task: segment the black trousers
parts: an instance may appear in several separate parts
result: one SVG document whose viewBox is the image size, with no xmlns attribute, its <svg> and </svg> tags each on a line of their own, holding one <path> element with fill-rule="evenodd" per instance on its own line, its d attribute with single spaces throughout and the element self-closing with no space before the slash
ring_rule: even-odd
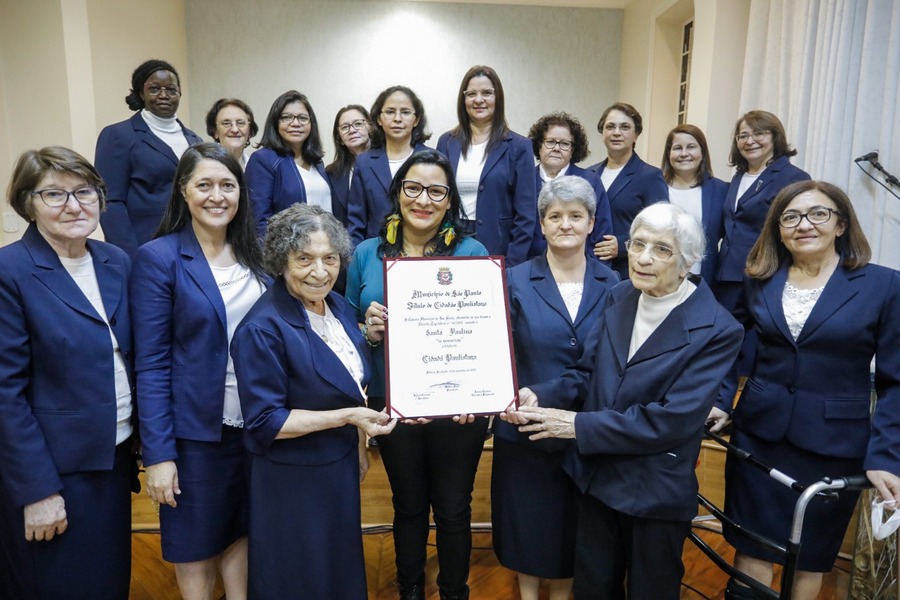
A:
<svg viewBox="0 0 900 600">
<path fill-rule="evenodd" d="M 437 582 L 442 593 L 452 596 L 464 594 L 467 588 L 471 547 L 471 500 L 475 477 L 487 430 L 487 418 L 477 418 L 474 423 L 461 425 L 449 419 L 437 419 L 426 425 L 398 425 L 392 433 L 378 438 L 378 445 L 393 493 L 395 550 L 398 581 L 403 588 L 423 583 L 430 510 L 434 513 L 439 570 Z"/>
<path fill-rule="evenodd" d="M 635 517 L 616 511 L 589 495 L 582 495 L 579 508 L 574 585 L 575 600 L 679 600 L 680 586 L 684 571 L 682 560 L 683 545 L 691 526 L 690 521 L 670 521 Z"/>
</svg>

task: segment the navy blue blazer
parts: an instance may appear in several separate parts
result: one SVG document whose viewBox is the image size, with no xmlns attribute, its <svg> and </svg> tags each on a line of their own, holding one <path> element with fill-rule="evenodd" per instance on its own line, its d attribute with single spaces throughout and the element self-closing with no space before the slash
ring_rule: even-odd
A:
<svg viewBox="0 0 900 600">
<path fill-rule="evenodd" d="M 534 166 L 533 148 L 530 140 L 510 131 L 499 145 L 486 154 L 480 179 L 476 207 L 474 237 L 486 247 L 491 255 L 502 255 L 506 257 L 506 266 L 513 266 L 525 261 L 528 257 L 535 231 L 536 209 L 536 191 L 533 172 Z M 455 174 L 461 155 L 461 146 L 459 138 L 451 132 L 446 132 L 439 139 L 437 149 L 449 158 Z"/>
<path fill-rule="evenodd" d="M 22 507 L 63 490 L 60 475 L 113 469 L 116 445 L 117 413 L 114 364 L 109 327 L 116 336 L 129 378 L 133 382 L 131 321 L 128 306 L 127 281 L 131 261 L 122 250 L 100 241 L 87 240 L 109 325 L 105 323 L 64 267 L 53 249 L 39 233 L 35 224 L 30 224 L 22 239 L 0 249 L 0 349 L 0 481 L 16 506 Z"/>
<path fill-rule="evenodd" d="M 348 231 L 355 247 L 363 241 L 377 236 L 391 207 L 389 194 L 392 178 L 386 148 L 382 146 L 368 150 L 357 157 L 349 192 L 347 212 Z M 420 144 L 414 147 L 414 152 L 429 149 L 426 145 Z"/>
<path fill-rule="evenodd" d="M 228 348 L 226 309 L 212 272 L 190 225 L 181 230 L 156 239 L 142 246 L 135 257 L 130 284 L 131 304 L 134 321 L 137 392 L 144 462 L 149 465 L 176 459 L 176 438 L 212 442 L 221 441 Z"/>
<path fill-rule="evenodd" d="M 900 474 L 900 309 L 900 272 L 873 264 L 851 271 L 840 266 L 830 278 L 796 340 L 791 335 L 784 315 L 782 297 L 789 267 L 786 263 L 768 280 L 746 279 L 747 317 L 758 337 L 755 362 L 734 413 L 735 426 L 770 441 L 785 439 L 797 447 L 824 455 L 843 458 L 865 458 L 865 469 L 878 469 Z M 877 406 L 870 426 L 871 362 L 874 354 L 876 360 L 875 379 Z M 734 380 L 729 382 L 733 396 Z"/>
<path fill-rule="evenodd" d="M 637 517 L 687 521 L 696 515 L 698 486 L 695 471 L 705 424 L 721 383 L 739 351 L 744 329 L 716 300 L 706 283 L 696 278 L 697 289 L 666 318 L 629 360 L 628 354 L 640 293 L 628 280 L 613 288 L 607 298 L 607 305 L 589 339 L 579 363 L 556 380 L 531 387 L 542 406 L 571 408 L 584 399 L 575 420 L 576 446 L 564 458 L 564 467 L 581 491 L 595 497 L 614 510 Z"/>
<path fill-rule="evenodd" d="M 605 306 L 607 293 L 620 280 L 616 273 L 599 261 L 588 261 L 584 277 L 582 298 L 573 323 L 545 257 L 542 255 L 507 270 L 507 281 L 510 317 L 516 360 L 517 378 L 519 386 L 528 386 L 559 377 L 565 368 L 577 362 L 584 348 L 584 344 Z M 544 450 L 555 450 L 562 447 L 561 440 L 528 441 L 528 434 L 520 433 L 514 426 L 495 418 L 494 431 L 498 438 L 526 444 L 539 444 Z"/>
<path fill-rule="evenodd" d="M 770 206 L 775 197 L 783 188 L 792 183 L 811 179 L 806 172 L 791 164 L 788 156 L 782 156 L 772 162 L 759 176 L 756 181 L 739 199 L 735 209 L 735 203 L 743 172 L 738 172 L 733 176 L 727 194 L 723 211 L 723 238 L 719 253 L 716 280 L 727 282 L 743 282 L 745 265 L 749 252 L 762 230 L 764 222 Z"/>
<path fill-rule="evenodd" d="M 587 240 L 586 247 L 586 254 L 591 258 L 597 258 L 593 251 L 594 244 L 602 240 L 603 235 L 613 235 L 609 201 L 606 191 L 598 175 L 588 170 L 581 168 L 571 163 L 565 175 L 582 177 L 590 183 L 594 191 L 596 199 L 596 210 L 594 227 Z M 547 248 L 546 240 L 542 232 L 539 211 L 536 215 L 535 232 L 529 254 L 532 258 L 543 254 Z M 540 194 L 543 184 L 540 173 L 540 165 L 535 165 L 535 171 L 536 199 Z"/>
<path fill-rule="evenodd" d="M 312 328 L 306 311 L 299 300 L 290 295 L 282 278 L 278 278 L 248 313 L 235 332 L 231 348 L 245 423 L 245 444 L 250 451 L 265 456 L 275 462 L 298 465 L 319 465 L 334 462 L 358 446 L 358 429 L 352 425 L 315 432 L 299 437 L 279 440 L 275 439 L 293 409 L 316 411 L 365 406 L 365 398 L 348 370 Z M 354 344 L 363 362 L 365 388 L 371 374 L 371 363 L 368 349 L 357 325 L 355 313 L 341 296 L 332 291 L 326 301 Z"/>
<path fill-rule="evenodd" d="M 707 240 L 700 276 L 711 286 L 717 268 L 719 243 L 723 235 L 723 209 L 729 185 L 725 182 L 714 177 L 708 177 L 701 183 L 701 194 L 702 224 Z"/>
<path fill-rule="evenodd" d="M 668 186 L 663 177 L 661 170 L 646 163 L 634 152 L 607 192 L 610 206 L 613 232 L 618 241 L 618 253 L 612 266 L 624 280 L 628 278 L 628 265 L 627 254 L 624 244 L 629 237 L 631 224 L 636 216 L 643 208 L 660 201 L 668 201 Z M 605 160 L 589 169 L 601 177 L 609 160 Z"/>
<path fill-rule="evenodd" d="M 348 211 L 350 184 L 350 172 L 343 176 L 338 176 L 326 170 L 331 188 L 332 192 L 332 213 L 346 228 L 348 225 Z"/>
<path fill-rule="evenodd" d="M 307 203 L 305 188 L 297 166 L 292 155 L 281 155 L 268 148 L 261 148 L 249 156 L 245 173 L 249 196 L 257 222 L 258 231 L 261 237 L 265 235 L 268 219 L 272 216 L 296 203 Z M 324 169 L 324 164 L 321 160 L 314 166 L 325 181 L 331 183 Z"/>
<path fill-rule="evenodd" d="M 138 112 L 128 120 L 105 127 L 98 137 L 95 154 L 95 165 L 107 186 L 107 198 L 106 211 L 100 215 L 100 222 L 106 240 L 124 250 L 133 257 L 138 247 L 151 239 L 159 226 L 171 196 L 173 182 L 179 159 L 168 145 L 154 134 Z M 200 143 L 203 139 L 179 122 L 189 145 Z"/>
</svg>

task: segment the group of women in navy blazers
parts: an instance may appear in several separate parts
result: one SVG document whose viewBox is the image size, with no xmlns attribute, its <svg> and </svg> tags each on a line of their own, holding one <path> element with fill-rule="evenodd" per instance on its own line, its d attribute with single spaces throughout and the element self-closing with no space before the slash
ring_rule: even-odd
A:
<svg viewBox="0 0 900 600">
<path fill-rule="evenodd" d="M 265 233 L 268 218 L 296 202 L 319 205 L 339 218 L 356 244 L 380 234 L 391 205 L 388 195 L 394 173 L 431 138 L 424 106 L 414 91 L 400 84 L 381 91 L 369 111 L 355 103 L 340 109 L 333 123 L 336 160 L 325 168 L 319 126 L 308 97 L 294 90 L 281 94 L 268 111 L 258 151 L 245 152 L 258 127 L 248 106 L 233 98 L 217 102 L 207 119 L 209 133 L 228 148 L 229 159 L 208 146 L 193 148 L 201 139 L 176 118 L 182 88 L 176 69 L 164 61 L 151 60 L 135 69 L 127 105 L 138 113 L 126 121 L 105 127 L 97 142 L 96 167 L 106 186 L 106 210 L 100 218 L 107 241 L 121 248 L 134 262 L 130 291 L 135 353 L 123 352 L 129 376 L 133 372 L 149 494 L 161 504 L 164 558 L 174 562 L 184 598 L 209 598 L 219 573 L 232 599 L 244 597 L 246 586 L 246 483 L 239 431 L 242 425 L 228 346 L 237 321 L 272 280 L 262 270 L 256 237 Z M 796 152 L 789 144 L 781 121 L 768 111 L 749 111 L 737 120 L 729 159 L 737 171 L 729 184 L 714 178 L 704 132 L 691 125 L 679 125 L 668 134 L 661 170 L 644 162 L 633 150 L 643 127 L 640 113 L 622 101 L 605 109 L 598 124 L 608 158 L 586 170 L 573 165 L 587 156 L 586 138 L 578 120 L 562 112 L 546 116 L 533 127 L 529 139 L 510 130 L 505 117 L 505 94 L 498 74 L 488 66 L 474 66 L 463 76 L 457 100 L 458 126 L 440 136 L 436 148 L 449 159 L 460 194 L 464 232 L 512 267 L 543 255 L 537 200 L 538 189 L 556 177 L 575 174 L 587 180 L 596 194 L 596 216 L 585 254 L 629 278 L 627 242 L 632 219 L 650 204 L 669 200 L 697 218 L 707 235 L 707 253 L 695 270 L 714 291 L 719 302 L 755 330 L 744 289 L 744 265 L 766 222 L 770 206 L 783 187 L 811 178 L 789 161 Z M 896 348 L 878 341 L 898 325 L 884 322 L 886 313 L 897 317 L 897 275 L 878 276 L 886 309 L 866 311 L 872 321 L 858 324 L 876 340 L 860 352 L 877 347 L 879 402 L 896 400 L 900 378 Z M 0 416 L 15 421 L 11 406 L 41 403 L 38 380 L 0 390 Z M 197 189 L 211 181 L 236 195 L 226 223 L 219 208 L 204 207 Z M 847 208 L 829 206 L 801 214 L 798 227 L 817 231 L 826 210 L 847 227 Z M 23 497 L 2 460 L 0 470 L 4 514 L 24 508 L 10 505 L 10 498 Z M 37 428 L 9 432 L 0 453 L 33 446 Z M 41 369 L 1 360 L 0 380 L 8 381 L 27 370 L 33 379 L 43 377 Z M 113 437 L 109 423 L 99 423 L 53 435 Z M 841 370 L 842 358 L 838 351 L 813 375 L 826 378 Z M 895 477 L 882 477 L 876 484 L 883 496 L 900 495 Z M 467 562 L 471 541 L 439 560 Z M 424 598 L 422 580 L 400 589 L 404 598 Z M 711 415 L 717 427 L 728 419 L 730 396 Z M 50 347 L 37 360 L 70 360 L 78 370 L 78 354 L 56 357 Z M 24 260 L 4 268 L 13 276 L 36 266 Z M 583 347 L 582 328 L 577 337 L 543 342 Z M 468 597 L 464 580 L 452 593 L 441 590 L 442 598 Z M 64 312 L 72 322 L 83 317 L 59 303 L 45 309 Z M 517 496 L 528 503 L 529 481 L 517 481 Z M 745 343 L 745 352 L 744 375 L 752 368 L 752 344 Z M 30 322 L 17 325 L 4 315 L 4 328 L 41 327 Z M 573 517 L 547 508 L 547 522 Z M 897 473 L 896 465 L 884 458 L 876 468 Z M 72 565 L 41 577 L 71 576 Z M 65 206 L 83 200 L 70 189 Z M 17 301 L 9 285 L 0 300 Z M 359 306 L 358 322 L 363 323 L 369 306 Z M 479 427 L 469 419 L 460 419 L 461 427 Z M 30 545 L 51 545 L 51 535 Z M 3 336 L 1 353 L 12 355 Z M 175 171 L 185 153 L 193 157 Z M 778 351 L 804 352 L 795 345 Z M 833 427 L 847 426 L 846 420 L 836 419 Z M 732 598 L 747 592 L 733 587 Z"/>
</svg>

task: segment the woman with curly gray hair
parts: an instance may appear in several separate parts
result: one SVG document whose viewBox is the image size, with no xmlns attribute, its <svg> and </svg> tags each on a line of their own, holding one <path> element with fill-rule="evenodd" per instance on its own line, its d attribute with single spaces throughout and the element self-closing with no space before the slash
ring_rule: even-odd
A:
<svg viewBox="0 0 900 600">
<path fill-rule="evenodd" d="M 361 538 L 359 485 L 369 467 L 364 447 L 366 436 L 390 434 L 396 423 L 384 413 L 366 408 L 366 390 L 371 370 L 369 354 L 352 310 L 332 288 L 339 273 L 350 257 L 350 237 L 334 216 L 317 206 L 297 203 L 270 219 L 263 254 L 266 268 L 276 279 L 270 290 L 260 298 L 236 331 L 232 347 L 246 429 L 245 443 L 250 452 L 249 598 L 367 598 L 365 568 Z"/>
</svg>

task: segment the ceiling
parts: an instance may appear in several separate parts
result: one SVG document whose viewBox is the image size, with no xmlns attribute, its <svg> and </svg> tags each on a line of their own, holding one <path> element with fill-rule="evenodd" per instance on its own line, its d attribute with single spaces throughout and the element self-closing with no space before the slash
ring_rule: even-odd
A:
<svg viewBox="0 0 900 600">
<path fill-rule="evenodd" d="M 480 4 L 501 4 L 525 6 L 574 7 L 585 8 L 622 9 L 629 0 L 412 0 L 419 2 L 442 2 Z"/>
</svg>

